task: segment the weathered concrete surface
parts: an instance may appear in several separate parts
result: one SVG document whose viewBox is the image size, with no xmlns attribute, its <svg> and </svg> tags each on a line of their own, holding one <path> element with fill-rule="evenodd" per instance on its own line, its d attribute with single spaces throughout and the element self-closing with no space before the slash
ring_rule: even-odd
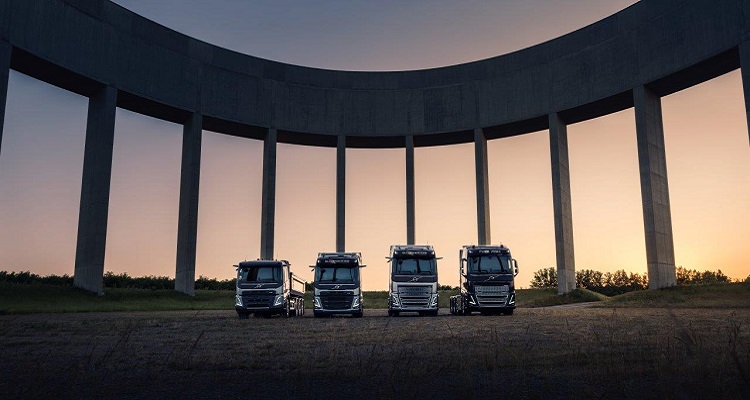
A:
<svg viewBox="0 0 750 400">
<path fill-rule="evenodd" d="M 124 92 L 120 99 L 122 107 L 172 121 L 181 112 L 199 112 L 218 132 L 255 138 L 259 127 L 275 126 L 285 141 L 334 146 L 338 135 L 348 135 L 350 147 L 403 147 L 405 134 L 414 133 L 416 146 L 471 142 L 474 127 L 493 128 L 508 136 L 538 130 L 538 121 L 557 111 L 570 123 L 632 107 L 631 89 L 649 83 L 662 96 L 739 67 L 736 47 L 749 36 L 750 26 L 746 0 L 643 0 L 612 16 L 564 36 L 513 53 L 460 65 L 416 71 L 380 72 L 334 71 L 290 65 L 232 52 L 179 34 L 107 1 L 71 0 L 8 0 L 1 3 L 0 31 L 16 49 L 12 68 L 74 91 L 85 92 L 95 83 L 111 84 Z"/>
<path fill-rule="evenodd" d="M 406 151 L 406 155 L 405 159 L 406 167 L 405 169 L 406 173 L 406 214 L 407 236 L 407 244 L 411 245 L 415 244 L 415 190 L 414 143 L 413 135 L 408 135 L 405 137 L 406 143 L 405 149 Z"/>
<path fill-rule="evenodd" d="M 202 133 L 202 116 L 195 112 L 185 123 L 183 129 L 182 156 L 180 194 L 178 221 L 177 249 L 175 283 L 175 290 L 193 296 L 195 288 L 195 270 L 197 235 L 200 170 Z"/>
<path fill-rule="evenodd" d="M 262 193 L 261 228 L 261 246 L 260 255 L 261 259 L 274 259 L 275 211 L 276 168 L 277 140 L 277 130 L 273 128 L 268 129 L 264 143 L 263 164 Z"/>
<path fill-rule="evenodd" d="M 337 164 L 336 187 L 336 252 L 345 252 L 345 243 L 346 235 L 345 226 L 346 214 L 345 210 L 346 196 L 346 136 L 340 135 L 337 141 Z"/>
<path fill-rule="evenodd" d="M 649 288 L 653 289 L 676 285 L 674 252 L 664 139 L 661 105 L 660 98 L 645 86 L 634 89 L 635 114 L 640 175 L 649 281 Z"/>
<path fill-rule="evenodd" d="M 0 153 L 1 155 L 4 121 L 7 97 L 10 63 L 12 50 L 10 45 L 6 42 L 0 40 Z"/>
<path fill-rule="evenodd" d="M 97 293 L 103 293 L 103 276 L 106 245 L 109 198 L 117 96 L 118 90 L 110 86 L 103 86 L 89 100 L 82 180 L 76 254 L 74 274 L 74 286 Z"/>
<path fill-rule="evenodd" d="M 558 288 L 558 293 L 563 294 L 576 289 L 574 248 L 572 216 L 567 135 L 567 126 L 557 113 L 549 114 L 550 150 L 551 162 L 556 252 Z"/>
<path fill-rule="evenodd" d="M 483 245 L 491 244 L 490 219 L 489 187 L 488 172 L 487 140 L 481 128 L 474 128 L 475 155 L 477 216 L 478 244 Z"/>
</svg>

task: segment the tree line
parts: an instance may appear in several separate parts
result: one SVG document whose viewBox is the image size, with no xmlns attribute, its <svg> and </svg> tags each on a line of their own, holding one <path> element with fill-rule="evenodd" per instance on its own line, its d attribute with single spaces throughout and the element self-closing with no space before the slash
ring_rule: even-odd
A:
<svg viewBox="0 0 750 400">
<path fill-rule="evenodd" d="M 103 277 L 103 283 L 105 288 L 121 288 L 150 289 L 154 290 L 161 289 L 174 289 L 175 285 L 175 279 L 165 276 L 154 276 L 132 277 L 125 273 L 116 274 L 112 272 L 106 272 Z M 62 286 L 73 286 L 73 277 L 66 274 L 62 275 L 53 275 L 41 276 L 28 271 L 16 272 L 12 272 L 0 271 L 0 282 L 4 283 L 21 284 L 38 284 Z M 236 286 L 236 278 L 230 279 L 219 280 L 215 278 L 208 278 L 204 276 L 200 276 L 195 282 L 195 288 L 198 290 L 234 290 Z"/>
<path fill-rule="evenodd" d="M 648 289 L 648 274 L 629 273 L 624 270 L 603 273 L 595 270 L 586 269 L 576 271 L 576 287 L 586 289 L 609 296 L 617 295 L 632 291 Z M 720 283 L 731 283 L 731 279 L 720 271 L 701 271 L 680 267 L 676 267 L 676 281 L 678 286 Z M 557 288 L 557 268 L 551 267 L 536 271 L 530 284 L 532 288 Z M 750 275 L 743 281 L 750 284 Z"/>
</svg>

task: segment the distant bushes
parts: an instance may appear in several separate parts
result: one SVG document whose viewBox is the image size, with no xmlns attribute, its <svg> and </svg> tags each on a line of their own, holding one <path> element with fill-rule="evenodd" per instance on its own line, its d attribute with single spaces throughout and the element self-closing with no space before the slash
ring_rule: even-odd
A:
<svg viewBox="0 0 750 400">
<path fill-rule="evenodd" d="M 131 277 L 126 273 L 116 274 L 110 271 L 105 273 L 103 279 L 104 287 L 115 288 L 124 288 L 147 289 L 157 290 L 158 289 L 174 289 L 175 285 L 175 279 L 164 276 L 155 276 Z M 4 283 L 21 284 L 41 284 L 61 286 L 73 286 L 73 277 L 66 274 L 61 276 L 57 275 L 42 276 L 25 271 L 16 273 L 12 272 L 0 271 L 0 282 Z M 228 279 L 222 280 L 200 276 L 195 283 L 196 290 L 235 290 L 236 279 Z"/>
<path fill-rule="evenodd" d="M 619 295 L 627 292 L 648 289 L 648 274 L 628 273 L 623 270 L 603 273 L 595 270 L 577 270 L 576 275 L 576 287 L 586 289 L 609 296 Z M 732 280 L 719 270 L 715 272 L 711 271 L 700 272 L 696 270 L 691 270 L 681 267 L 676 267 L 676 281 L 678 286 L 718 283 L 728 283 Z M 531 288 L 552 288 L 557 287 L 557 277 L 556 268 L 550 267 L 536 271 L 530 284 Z M 744 281 L 750 284 L 750 275 Z"/>
</svg>

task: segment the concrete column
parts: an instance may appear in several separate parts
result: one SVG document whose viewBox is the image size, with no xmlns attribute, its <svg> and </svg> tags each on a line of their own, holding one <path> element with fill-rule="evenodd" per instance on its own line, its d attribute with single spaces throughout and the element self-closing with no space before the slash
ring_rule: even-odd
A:
<svg viewBox="0 0 750 400">
<path fill-rule="evenodd" d="M 406 214 L 407 236 L 407 244 L 415 244 L 415 180 L 414 175 L 415 171 L 414 164 L 414 146 L 413 135 L 410 134 L 405 137 L 406 142 L 405 146 L 406 150 Z"/>
<path fill-rule="evenodd" d="M 261 259 L 274 259 L 274 238 L 275 216 L 275 199 L 276 177 L 277 132 L 275 128 L 268 129 L 264 143 L 263 168 L 262 203 L 261 228 L 261 248 L 260 255 Z"/>
<path fill-rule="evenodd" d="M 106 245 L 107 226 L 115 120 L 117 95 L 117 89 L 107 86 L 99 89 L 89 100 L 82 179 L 74 279 L 74 286 L 103 295 L 103 276 Z"/>
<path fill-rule="evenodd" d="M 197 234 L 201 150 L 202 134 L 202 115 L 194 112 L 183 126 L 182 158 L 178 226 L 175 284 L 175 290 L 193 296 L 195 289 L 195 269 Z"/>
<path fill-rule="evenodd" d="M 12 48 L 7 42 L 0 41 L 0 149 L 1 151 L 3 133 L 5 112 L 7 95 L 10 64 Z"/>
<path fill-rule="evenodd" d="M 336 252 L 345 252 L 345 219 L 346 182 L 345 178 L 346 172 L 346 135 L 339 135 L 337 145 L 337 164 L 336 187 Z"/>
<path fill-rule="evenodd" d="M 748 132 L 750 136 L 750 42 L 745 42 L 739 45 L 739 49 L 741 72 L 745 103 L 746 115 L 748 126 Z"/>
<path fill-rule="evenodd" d="M 490 225 L 489 183 L 488 182 L 488 169 L 487 140 L 481 128 L 474 128 L 476 184 L 477 216 L 478 245 L 485 245 L 491 243 Z"/>
<path fill-rule="evenodd" d="M 553 195 L 554 219 L 556 247 L 556 255 L 558 286 L 558 294 L 564 294 L 576 289 L 572 218 L 567 135 L 567 127 L 557 113 L 549 114 L 550 147 Z"/>
<path fill-rule="evenodd" d="M 668 184 L 660 97 L 642 85 L 634 89 L 634 100 L 640 175 L 649 281 L 649 288 L 653 289 L 676 285 L 674 252 Z"/>
</svg>

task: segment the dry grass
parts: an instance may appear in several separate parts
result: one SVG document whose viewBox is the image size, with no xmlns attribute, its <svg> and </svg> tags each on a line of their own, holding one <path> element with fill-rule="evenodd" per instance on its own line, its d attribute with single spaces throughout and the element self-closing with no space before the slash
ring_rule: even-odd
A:
<svg viewBox="0 0 750 400">
<path fill-rule="evenodd" d="M 117 397 L 172 398 L 238 397 L 299 398 L 351 397 L 368 398 L 454 398 L 459 397 L 580 398 L 750 398 L 750 310 L 553 308 L 520 309 L 511 317 L 383 317 L 384 311 L 369 311 L 364 319 L 237 319 L 233 311 L 198 311 L 0 316 L 0 391 L 7 397 L 46 397 L 53 392 L 57 398 Z"/>
</svg>

